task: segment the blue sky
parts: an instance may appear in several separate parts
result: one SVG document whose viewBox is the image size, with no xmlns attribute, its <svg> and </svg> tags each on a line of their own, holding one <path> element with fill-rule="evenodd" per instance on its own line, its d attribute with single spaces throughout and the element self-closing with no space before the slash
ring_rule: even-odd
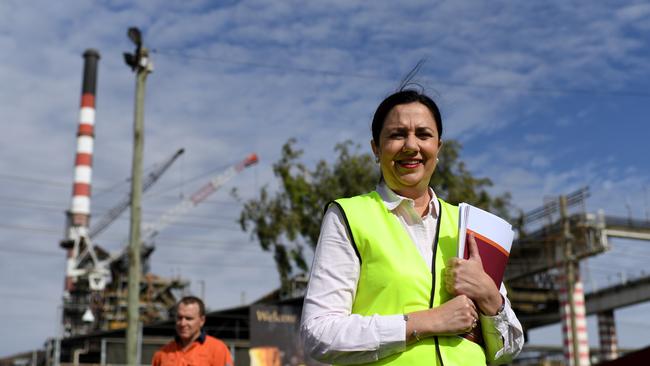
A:
<svg viewBox="0 0 650 366">
<path fill-rule="evenodd" d="M 57 245 L 63 234 L 64 211 L 69 208 L 84 49 L 95 48 L 100 51 L 92 209 L 97 219 L 126 193 L 131 160 L 134 76 L 122 61 L 122 52 L 134 50 L 125 33 L 129 26 L 140 26 L 156 67 L 147 84 L 146 109 L 145 166 L 150 167 L 184 146 L 186 153 L 144 198 L 144 221 L 150 222 L 223 169 L 251 152 L 259 153 L 261 164 L 240 174 L 220 191 L 159 236 L 151 270 L 162 276 L 179 275 L 192 281 L 192 291 L 198 293 L 203 282 L 208 306 L 214 310 L 250 301 L 278 287 L 271 254 L 262 252 L 234 222 L 241 207 L 227 192 L 235 186 L 244 198 L 253 198 L 262 186 L 277 187 L 271 168 L 287 138 L 295 137 L 308 162 L 333 158 L 333 145 L 349 138 L 368 151 L 370 117 L 378 103 L 421 58 L 427 59 L 417 79 L 440 104 L 445 126 L 444 138 L 462 141 L 462 158 L 474 174 L 494 180 L 494 193 L 510 192 L 516 205 L 525 211 L 540 206 L 545 199 L 589 185 L 592 193 L 586 208 L 624 216 L 647 217 L 650 197 L 650 166 L 647 162 L 650 107 L 650 5 L 641 1 L 566 2 L 380 1 L 221 1 L 146 2 L 118 1 L 0 1 L 0 113 L 3 132 L 0 136 L 0 278 L 1 356 L 40 347 L 46 338 L 57 335 L 64 273 L 64 253 Z M 650 255 L 646 243 L 613 239 L 611 251 L 586 263 L 587 291 L 620 277 L 638 275 Z M 634 348 L 649 344 L 641 334 L 650 324 L 636 316 L 649 310 L 647 304 L 617 312 L 620 345 Z M 104 247 L 117 252 L 128 233 L 127 214 L 95 240 Z M 560 344 L 559 327 L 531 332 L 533 343 Z M 591 318 L 590 344 L 598 342 Z"/>
</svg>

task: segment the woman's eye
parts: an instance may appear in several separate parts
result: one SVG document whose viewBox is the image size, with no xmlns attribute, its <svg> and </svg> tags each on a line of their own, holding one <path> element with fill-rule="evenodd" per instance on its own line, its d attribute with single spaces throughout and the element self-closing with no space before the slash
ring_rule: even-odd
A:
<svg viewBox="0 0 650 366">
<path fill-rule="evenodd" d="M 416 135 L 420 138 L 430 138 L 434 137 L 434 133 L 431 130 L 427 129 L 420 129 L 416 131 Z"/>
</svg>

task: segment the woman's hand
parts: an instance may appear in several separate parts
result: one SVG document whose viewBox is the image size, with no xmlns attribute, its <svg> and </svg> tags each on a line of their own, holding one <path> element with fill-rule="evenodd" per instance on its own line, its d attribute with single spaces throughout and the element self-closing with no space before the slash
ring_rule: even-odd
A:
<svg viewBox="0 0 650 366">
<path fill-rule="evenodd" d="M 478 319 L 478 315 L 476 307 L 473 301 L 464 295 L 460 295 L 437 307 L 431 309 L 415 312 L 408 314 L 408 320 L 406 329 L 407 335 L 407 340 L 415 340 L 410 338 L 414 330 L 419 334 L 419 338 L 440 335 L 454 335 L 466 333 L 476 326 Z"/>
<path fill-rule="evenodd" d="M 433 319 L 432 323 L 433 325 L 432 333 L 438 335 L 442 335 L 461 334 L 469 332 L 472 328 L 476 326 L 478 319 L 478 313 L 475 304 L 471 299 L 464 295 L 460 295 L 431 310 Z"/>
<path fill-rule="evenodd" d="M 445 285 L 448 292 L 453 295 L 465 295 L 475 301 L 482 313 L 488 315 L 495 315 L 500 307 L 503 300 L 493 280 L 485 273 L 474 236 L 470 235 L 468 244 L 469 254 L 469 259 L 451 258 L 448 263 L 445 273 Z"/>
</svg>

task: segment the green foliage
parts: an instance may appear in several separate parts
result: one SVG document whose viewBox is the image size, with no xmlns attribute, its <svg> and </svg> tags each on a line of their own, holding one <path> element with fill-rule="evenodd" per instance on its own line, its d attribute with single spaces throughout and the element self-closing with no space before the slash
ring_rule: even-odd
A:
<svg viewBox="0 0 650 366">
<path fill-rule="evenodd" d="M 283 145 L 281 158 L 273 166 L 274 173 L 280 180 L 281 184 L 277 192 L 271 194 L 266 186 L 261 189 L 259 198 L 250 200 L 245 203 L 239 219 L 242 230 L 251 232 L 252 237 L 257 239 L 264 250 L 273 252 L 278 272 L 284 286 L 293 274 L 295 268 L 304 272 L 309 270 L 302 250 L 307 246 L 311 251 L 315 248 L 319 236 L 321 220 L 327 203 L 337 198 L 354 196 L 373 190 L 379 179 L 379 170 L 371 153 L 359 153 L 359 145 L 347 140 L 334 146 L 337 157 L 332 166 L 326 160 L 320 160 L 312 171 L 300 161 L 303 151 L 295 148 L 295 139 L 290 139 Z M 506 217 L 509 200 L 509 194 L 494 198 L 485 190 L 493 184 L 488 178 L 475 178 L 467 171 L 463 162 L 459 160 L 461 145 L 453 140 L 446 140 L 441 153 L 440 160 L 430 184 L 440 197 L 452 203 L 465 202 L 473 204 Z"/>
<path fill-rule="evenodd" d="M 253 237 L 257 239 L 264 250 L 273 251 L 279 275 L 283 285 L 292 274 L 294 267 L 305 272 L 309 269 L 302 252 L 305 245 L 311 250 L 315 248 L 320 231 L 320 225 L 325 206 L 334 199 L 352 196 L 372 190 L 378 180 L 378 173 L 371 154 L 358 154 L 359 146 L 349 141 L 337 144 L 334 150 L 337 154 L 337 159 L 331 167 L 325 160 L 320 160 L 312 171 L 299 161 L 304 151 L 295 149 L 295 139 L 290 139 L 283 145 L 281 158 L 273 166 L 274 174 L 280 179 L 281 187 L 271 198 L 267 186 L 262 188 L 258 199 L 253 199 L 245 203 L 239 221 L 244 232 L 250 230 Z"/>
</svg>

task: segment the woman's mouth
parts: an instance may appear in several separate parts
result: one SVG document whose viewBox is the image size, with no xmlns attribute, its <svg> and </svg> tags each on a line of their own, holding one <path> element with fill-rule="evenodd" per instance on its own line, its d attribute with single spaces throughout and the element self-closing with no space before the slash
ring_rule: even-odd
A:
<svg viewBox="0 0 650 366">
<path fill-rule="evenodd" d="M 423 161 L 419 159 L 410 159 L 406 160 L 397 160 L 396 163 L 401 167 L 408 169 L 412 169 L 417 167 L 423 163 Z"/>
</svg>

